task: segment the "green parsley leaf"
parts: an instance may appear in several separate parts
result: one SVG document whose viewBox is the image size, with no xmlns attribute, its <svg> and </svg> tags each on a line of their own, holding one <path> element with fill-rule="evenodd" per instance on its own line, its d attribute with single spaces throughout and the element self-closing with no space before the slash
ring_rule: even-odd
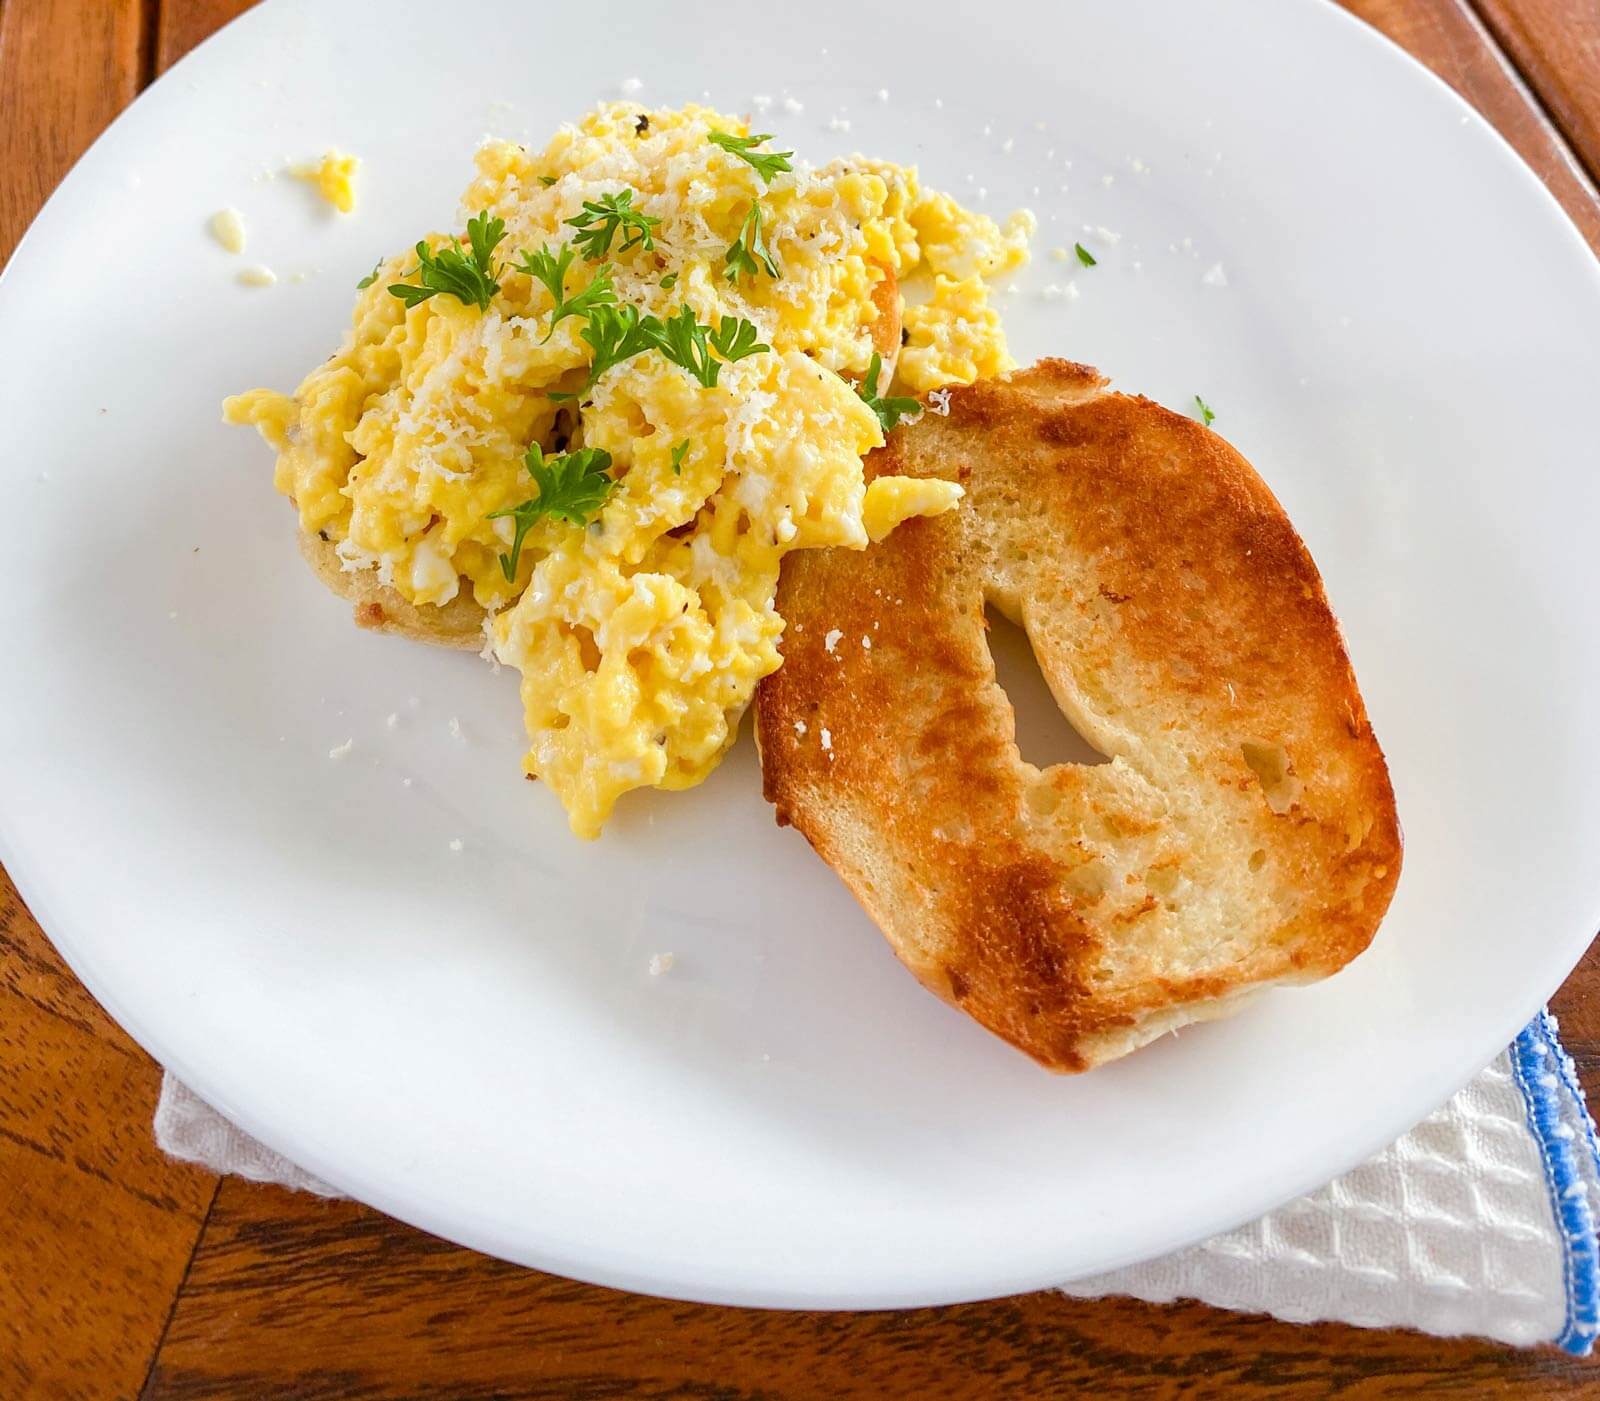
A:
<svg viewBox="0 0 1600 1401">
<path fill-rule="evenodd" d="M 691 308 L 684 304 L 675 317 L 656 323 L 655 347 L 670 361 L 685 369 L 705 387 L 716 387 L 720 364 L 712 357 L 708 342 L 710 328 L 698 323 Z"/>
<path fill-rule="evenodd" d="M 537 522 L 549 516 L 583 527 L 593 518 L 618 483 L 609 475 L 613 460 L 606 450 L 584 448 L 546 458 L 537 441 L 528 448 L 524 461 L 538 488 L 538 495 L 513 507 L 490 513 L 489 518 L 512 517 L 516 527 L 511 552 L 498 556 L 506 581 L 514 583 L 525 536 Z"/>
<path fill-rule="evenodd" d="M 655 316 L 641 316 L 636 307 L 625 304 L 620 306 L 602 305 L 591 308 L 587 314 L 587 323 L 580 334 L 594 352 L 588 384 L 593 385 L 604 372 L 634 356 L 657 346 L 662 324 Z"/>
<path fill-rule="evenodd" d="M 375 262 L 373 270 L 356 284 L 359 290 L 365 290 L 376 282 L 381 272 L 382 260 L 381 258 Z"/>
<path fill-rule="evenodd" d="M 862 384 L 858 389 L 858 395 L 875 414 L 886 437 L 903 417 L 914 417 L 922 412 L 923 406 L 917 399 L 904 397 L 878 398 L 878 381 L 882 366 L 880 354 L 875 351 L 872 356 L 867 374 Z"/>
<path fill-rule="evenodd" d="M 540 184 L 547 188 L 552 186 L 557 183 L 558 177 L 549 175 L 542 175 L 538 177 Z"/>
<path fill-rule="evenodd" d="M 482 311 L 487 309 L 494 294 L 499 291 L 498 270 L 492 259 L 494 250 L 505 236 L 504 221 L 497 217 L 492 219 L 483 211 L 468 221 L 468 235 L 471 252 L 470 259 L 457 238 L 452 238 L 452 246 L 433 252 L 425 241 L 419 241 L 415 248 L 420 263 L 412 275 L 420 275 L 420 285 L 400 283 L 390 285 L 388 291 L 410 308 L 442 292 L 454 296 L 465 305 L 477 305 Z"/>
<path fill-rule="evenodd" d="M 560 321 L 570 316 L 587 316 L 594 307 L 615 305 L 616 295 L 611 282 L 611 264 L 602 264 L 587 287 L 568 300 L 564 294 L 565 277 L 574 257 L 572 246 L 564 243 L 556 253 L 547 244 L 536 255 L 522 251 L 515 270 L 540 281 L 549 292 L 554 302 L 550 324 L 543 339 L 547 341 Z"/>
<path fill-rule="evenodd" d="M 760 342 L 758 329 L 753 323 L 742 318 L 722 318 L 716 330 L 711 337 L 711 344 L 726 361 L 733 362 L 754 354 L 770 350 L 769 346 Z"/>
<path fill-rule="evenodd" d="M 769 184 L 776 174 L 794 170 L 788 158 L 794 155 L 793 151 L 762 153 L 753 152 L 753 147 L 772 139 L 771 134 L 758 134 L 747 137 L 738 137 L 726 132 L 715 131 L 708 133 L 708 140 L 743 160 L 755 170 L 765 184 Z"/>
<path fill-rule="evenodd" d="M 660 223 L 660 218 L 646 215 L 632 206 L 634 191 L 629 188 L 593 201 L 585 201 L 580 214 L 566 221 L 567 225 L 580 231 L 574 241 L 589 260 L 597 261 L 609 252 L 613 240 L 619 232 L 624 232 L 624 239 L 618 251 L 625 252 L 637 246 L 649 251 L 654 251 L 652 229 Z"/>
<path fill-rule="evenodd" d="M 1076 255 L 1082 266 L 1089 267 L 1097 265 L 1097 259 L 1079 242 L 1074 245 Z"/>
<path fill-rule="evenodd" d="M 690 440 L 686 439 L 676 445 L 671 451 L 671 467 L 674 475 L 680 475 L 682 463 L 690 444 Z"/>
<path fill-rule="evenodd" d="M 742 224 L 739 236 L 727 250 L 725 256 L 725 274 L 729 281 L 737 282 L 741 276 L 755 276 L 763 270 L 776 279 L 780 274 L 775 259 L 763 236 L 760 204 L 753 202 Z"/>
<path fill-rule="evenodd" d="M 1198 407 L 1203 424 L 1208 427 L 1214 422 L 1215 416 L 1213 411 L 1197 393 L 1194 397 L 1196 406 Z"/>
<path fill-rule="evenodd" d="M 666 275 L 660 279 L 659 286 L 665 290 L 670 290 L 676 283 L 679 275 L 675 272 Z"/>
<path fill-rule="evenodd" d="M 484 210 L 468 220 L 467 229 L 474 262 L 478 268 L 486 274 L 490 271 L 493 252 L 505 236 L 505 221 L 498 217 L 490 219 Z"/>
</svg>

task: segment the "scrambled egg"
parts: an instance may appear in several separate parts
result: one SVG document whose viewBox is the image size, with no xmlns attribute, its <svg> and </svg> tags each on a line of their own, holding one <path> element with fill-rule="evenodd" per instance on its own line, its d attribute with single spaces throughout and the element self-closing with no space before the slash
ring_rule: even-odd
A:
<svg viewBox="0 0 1600 1401">
<path fill-rule="evenodd" d="M 927 391 L 1012 367 L 988 293 L 991 279 L 1025 262 L 1032 216 L 1015 214 L 1005 227 L 919 185 L 915 170 L 859 157 L 764 176 L 745 157 L 708 139 L 714 133 L 749 136 L 745 123 L 707 109 L 651 110 L 616 102 L 561 130 L 542 152 L 498 141 L 483 146 L 461 208 L 505 221 L 487 307 L 442 294 L 409 306 L 388 288 L 419 273 L 414 253 L 389 258 L 359 297 L 345 343 L 289 396 L 259 389 L 227 401 L 228 419 L 255 425 L 278 451 L 276 486 L 297 504 L 302 529 L 332 538 L 346 569 L 370 569 L 413 604 L 445 604 L 465 588 L 485 610 L 492 655 L 520 671 L 530 745 L 525 769 L 557 792 L 578 835 L 595 836 L 621 794 L 642 786 L 682 788 L 702 781 L 729 747 L 758 681 L 777 667 L 783 622 L 773 606 L 781 558 L 793 548 L 867 546 L 907 518 L 951 509 L 962 490 L 952 483 L 885 477 L 865 486 L 861 458 L 884 440 L 879 418 L 857 388 L 870 369 L 886 283 L 893 310 L 904 300 L 902 348 L 885 356 L 881 396 L 897 362 L 895 390 Z M 751 321 L 764 349 L 720 364 L 713 388 L 655 349 L 633 355 L 592 378 L 583 314 L 552 321 L 555 299 L 540 280 L 514 267 L 523 254 L 572 242 L 585 202 L 623 193 L 651 220 L 649 245 L 619 236 L 601 260 L 574 256 L 563 291 L 570 301 L 608 264 L 618 304 L 666 320 L 687 306 L 699 324 Z M 514 522 L 501 513 L 537 494 L 523 459 L 533 443 L 552 455 L 581 447 L 609 452 L 615 487 L 586 525 L 546 515 L 528 529 L 514 573 L 508 569 Z M 755 204 L 771 267 L 729 278 L 728 251 L 748 232 Z M 455 246 L 437 234 L 426 241 L 433 252 Z"/>
<path fill-rule="evenodd" d="M 318 163 L 294 167 L 291 172 L 295 176 L 315 185 L 321 197 L 341 213 L 350 214 L 355 208 L 354 178 L 360 163 L 358 158 L 330 149 Z"/>
<path fill-rule="evenodd" d="M 228 207 L 216 212 L 209 222 L 210 231 L 218 243 L 229 253 L 242 254 L 246 245 L 246 231 L 242 214 L 236 208 Z"/>
</svg>

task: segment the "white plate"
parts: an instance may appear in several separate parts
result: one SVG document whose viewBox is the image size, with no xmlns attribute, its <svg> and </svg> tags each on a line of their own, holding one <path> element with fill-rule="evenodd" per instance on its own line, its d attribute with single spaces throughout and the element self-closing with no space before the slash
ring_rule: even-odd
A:
<svg viewBox="0 0 1600 1401">
<path fill-rule="evenodd" d="M 10 529 L 0 560 L 0 855 L 73 968 L 144 1045 L 244 1128 L 354 1195 L 446 1237 L 559 1273 L 684 1298 L 781 1305 L 912 1305 L 1019 1291 L 1158 1253 L 1226 1227 L 1325 1181 L 1405 1129 L 1487 1062 L 1562 978 L 1600 921 L 1600 600 L 1593 560 L 1600 501 L 1591 407 L 1600 375 L 1600 272 L 1555 203 L 1489 128 L 1410 60 L 1328 5 L 1027 2 L 889 9 L 834 0 L 760 8 L 453 0 L 439 41 L 435 6 L 274 0 L 203 47 L 124 114 L 53 197 L 0 285 L 0 476 Z M 920 990 L 802 839 L 773 825 L 748 741 L 701 790 L 629 800 L 600 844 L 574 842 L 550 794 L 522 781 L 515 681 L 477 662 L 359 633 L 302 564 L 261 443 L 217 421 L 223 395 L 259 383 L 288 387 L 333 346 L 372 259 L 449 220 L 484 132 L 536 138 L 637 74 L 648 102 L 776 100 L 761 124 L 815 159 L 853 148 L 920 163 L 926 181 L 999 212 L 1030 203 L 1041 215 L 1037 262 L 1004 306 L 1019 357 L 1065 352 L 1179 408 L 1200 392 L 1281 497 L 1322 565 L 1393 771 L 1409 844 L 1399 896 L 1373 950 L 1344 974 L 1081 1079 L 1053 1079 Z M 300 182 L 256 177 L 336 144 L 363 156 L 360 213 L 341 221 Z M 203 222 L 236 204 L 278 286 L 245 290 Z M 1046 255 L 1080 238 L 1101 256 L 1088 271 Z M 1040 289 L 1072 279 L 1082 298 L 1047 301 Z M 669 949 L 678 967 L 652 979 L 648 958 Z"/>
</svg>

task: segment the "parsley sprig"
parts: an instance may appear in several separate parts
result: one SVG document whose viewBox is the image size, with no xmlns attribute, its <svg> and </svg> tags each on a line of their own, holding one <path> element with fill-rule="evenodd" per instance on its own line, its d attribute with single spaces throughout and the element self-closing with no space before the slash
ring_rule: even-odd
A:
<svg viewBox="0 0 1600 1401">
<path fill-rule="evenodd" d="M 441 293 L 452 295 L 464 304 L 487 309 L 494 294 L 500 290 L 498 279 L 500 268 L 493 261 L 494 250 L 505 236 L 505 223 L 500 217 L 490 218 L 485 210 L 467 221 L 470 257 L 458 238 L 452 236 L 451 245 L 435 253 L 424 240 L 416 244 L 419 265 L 412 275 L 420 275 L 420 284 L 398 283 L 389 286 L 388 291 L 410 308 Z"/>
<path fill-rule="evenodd" d="M 1081 265 L 1087 268 L 1096 266 L 1098 261 L 1096 257 L 1086 249 L 1080 241 L 1074 244 L 1075 253 Z"/>
<path fill-rule="evenodd" d="M 489 518 L 511 517 L 516 528 L 510 552 L 498 555 L 506 581 L 514 583 L 527 531 L 544 518 L 557 518 L 579 526 L 586 525 L 603 505 L 617 484 L 609 472 L 613 461 L 607 450 L 584 448 L 546 458 L 537 441 L 528 448 L 524 461 L 538 488 L 538 495 L 517 505 L 490 513 Z"/>
<path fill-rule="evenodd" d="M 1215 418 L 1215 413 L 1197 393 L 1194 397 L 1195 403 L 1199 411 L 1204 426 L 1210 427 Z"/>
<path fill-rule="evenodd" d="M 627 304 L 619 306 L 598 306 L 589 311 L 586 325 L 580 333 L 594 353 L 588 383 L 591 387 L 608 369 L 655 346 L 661 323 L 653 316 L 641 316 L 636 307 Z"/>
<path fill-rule="evenodd" d="M 733 362 L 771 349 L 760 341 L 758 327 L 744 318 L 721 318 L 716 329 L 698 322 L 691 308 L 684 304 L 675 316 L 664 322 L 656 322 L 656 348 L 671 362 L 685 369 L 705 388 L 714 388 L 718 384 L 721 362 Z M 719 360 L 712 356 L 713 349 L 723 359 Z"/>
<path fill-rule="evenodd" d="M 680 475 L 683 461 L 690 445 L 690 439 L 684 439 L 673 448 L 670 455 L 671 469 L 674 475 Z"/>
<path fill-rule="evenodd" d="M 380 257 L 375 263 L 371 272 L 356 284 L 358 290 L 364 290 L 372 286 L 380 275 L 383 261 Z"/>
<path fill-rule="evenodd" d="M 720 364 L 712 356 L 709 342 L 710 328 L 699 323 L 690 307 L 682 305 L 677 315 L 655 325 L 656 348 L 670 361 L 684 368 L 706 388 L 716 387 Z"/>
<path fill-rule="evenodd" d="M 514 269 L 541 282 L 549 292 L 554 302 L 550 324 L 543 339 L 547 342 L 559 322 L 571 316 L 588 316 L 595 308 L 616 305 L 616 295 L 611 279 L 611 264 L 602 264 L 586 287 L 569 299 L 564 294 L 566 275 L 574 259 L 574 252 L 571 244 L 564 244 L 555 252 L 547 244 L 536 254 L 522 253 Z"/>
<path fill-rule="evenodd" d="M 755 152 L 752 148 L 772 139 L 771 134 L 756 134 L 746 137 L 739 137 L 727 132 L 713 131 L 707 135 L 710 141 L 749 164 L 761 178 L 764 184 L 770 184 L 775 175 L 794 170 L 788 158 L 794 155 L 794 151 L 772 152 Z"/>
<path fill-rule="evenodd" d="M 770 350 L 769 346 L 760 342 L 758 328 L 751 322 L 742 318 L 721 318 L 716 331 L 711 334 L 711 343 L 723 359 L 731 363 L 751 355 Z"/>
<path fill-rule="evenodd" d="M 886 437 L 903 417 L 914 417 L 922 412 L 923 406 L 917 399 L 904 397 L 880 398 L 877 393 L 882 364 L 880 354 L 875 351 L 872 356 L 867 373 L 857 392 L 860 398 L 875 414 Z"/>
<path fill-rule="evenodd" d="M 737 282 L 741 276 L 756 277 L 762 269 L 770 276 L 776 278 L 780 275 L 775 258 L 763 235 L 763 218 L 759 203 L 753 202 L 741 226 L 739 235 L 725 253 L 725 275 L 729 281 Z"/>
<path fill-rule="evenodd" d="M 595 306 L 587 314 L 587 323 L 580 334 L 594 352 L 586 387 L 592 386 L 607 370 L 645 351 L 656 350 L 670 362 L 688 371 L 704 388 L 715 388 L 718 382 L 721 364 L 771 349 L 760 341 L 757 326 L 742 318 L 722 318 L 714 329 L 698 322 L 691 308 L 683 304 L 676 315 L 665 320 L 640 312 L 632 304 Z M 569 398 L 574 396 L 565 394 L 551 397 Z"/>
<path fill-rule="evenodd" d="M 592 201 L 584 201 L 581 213 L 564 222 L 579 232 L 573 240 L 589 261 L 597 261 L 608 254 L 614 239 L 620 231 L 625 235 L 618 251 L 626 252 L 637 246 L 647 251 L 654 251 L 653 230 L 660 222 L 659 218 L 647 215 L 633 206 L 634 190 L 625 189 Z"/>
</svg>

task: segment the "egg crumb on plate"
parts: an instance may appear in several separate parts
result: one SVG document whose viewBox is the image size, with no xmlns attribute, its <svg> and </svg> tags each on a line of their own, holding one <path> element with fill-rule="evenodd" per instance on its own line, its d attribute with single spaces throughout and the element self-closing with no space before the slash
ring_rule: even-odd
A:
<svg viewBox="0 0 1600 1401">
<path fill-rule="evenodd" d="M 341 213 L 350 214 L 355 207 L 354 179 L 360 164 L 359 158 L 331 149 L 318 162 L 310 162 L 292 167 L 291 174 L 314 185 L 322 198 Z"/>
<path fill-rule="evenodd" d="M 332 542 L 345 571 L 368 571 L 411 606 L 446 605 L 463 595 L 483 611 L 491 655 L 519 670 L 529 743 L 524 769 L 557 792 L 578 835 L 595 837 L 620 796 L 636 787 L 685 788 L 703 781 L 728 749 L 758 681 L 778 667 L 783 621 L 773 606 L 781 559 L 794 548 L 864 548 L 909 518 L 954 508 L 962 493 L 956 483 L 884 477 L 866 485 L 861 462 L 900 418 L 923 411 L 921 395 L 1013 367 L 990 296 L 993 280 L 1025 263 L 1034 220 L 1023 210 L 1002 225 L 920 185 L 915 169 L 855 155 L 813 169 L 742 121 L 699 106 L 661 110 L 615 101 L 560 129 L 541 152 L 500 140 L 483 145 L 461 206 L 466 238 L 432 234 L 364 279 L 344 344 L 290 395 L 258 389 L 227 400 L 227 419 L 256 426 L 278 453 L 276 486 L 297 505 L 302 530 Z"/>
<path fill-rule="evenodd" d="M 209 228 L 216 241 L 231 254 L 242 254 L 246 245 L 246 231 L 243 216 L 237 208 L 227 207 L 215 213 L 209 221 Z"/>
</svg>

